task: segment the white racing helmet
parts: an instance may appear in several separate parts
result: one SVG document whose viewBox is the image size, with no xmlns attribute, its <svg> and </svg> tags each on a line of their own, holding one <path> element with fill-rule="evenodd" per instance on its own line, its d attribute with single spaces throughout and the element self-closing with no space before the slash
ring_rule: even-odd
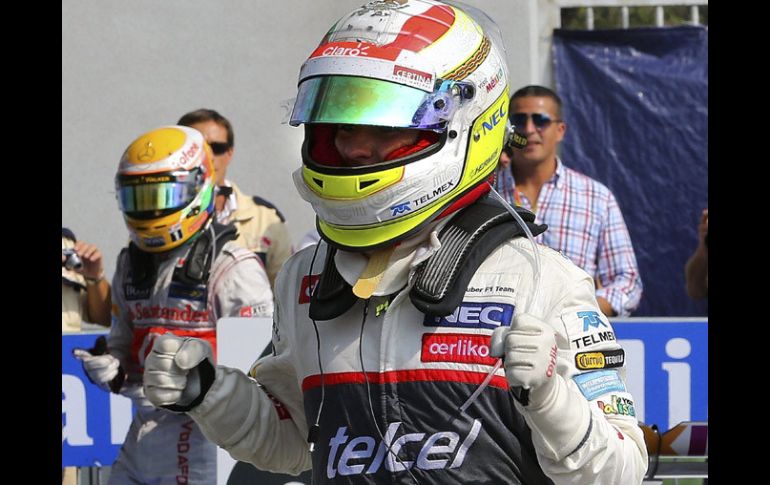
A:
<svg viewBox="0 0 770 485">
<path fill-rule="evenodd" d="M 301 68 L 297 96 L 289 123 L 294 126 L 305 124 L 305 138 L 302 151 L 303 166 L 292 175 L 301 197 L 310 203 L 316 213 L 319 233 L 330 245 L 346 250 L 363 251 L 385 247 L 412 235 L 437 218 L 470 203 L 488 190 L 487 179 L 492 175 L 500 155 L 506 133 L 508 98 L 508 77 L 503 45 L 496 25 L 478 9 L 430 0 L 374 0 L 338 20 Z M 421 130 L 416 144 L 389 156 L 382 163 L 359 167 L 343 167 L 333 141 L 338 124 L 380 126 Z"/>
</svg>

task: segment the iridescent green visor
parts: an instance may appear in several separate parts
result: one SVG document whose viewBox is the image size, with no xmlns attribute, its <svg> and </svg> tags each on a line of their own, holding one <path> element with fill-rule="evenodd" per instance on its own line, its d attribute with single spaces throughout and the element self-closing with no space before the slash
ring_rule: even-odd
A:
<svg viewBox="0 0 770 485">
<path fill-rule="evenodd" d="M 118 203 L 120 210 L 129 215 L 136 218 L 157 217 L 177 211 L 189 204 L 197 195 L 201 187 L 202 179 L 199 168 L 189 172 L 137 175 L 120 175 L 115 178 Z"/>
<path fill-rule="evenodd" d="M 470 84 L 460 82 L 436 80 L 437 88 L 431 93 L 412 87 L 378 79 L 347 76 L 323 76 L 307 79 L 301 83 L 289 123 L 294 126 L 304 123 L 327 123 L 384 126 L 406 128 L 427 129 L 442 131 L 462 102 L 463 96 Z"/>
</svg>

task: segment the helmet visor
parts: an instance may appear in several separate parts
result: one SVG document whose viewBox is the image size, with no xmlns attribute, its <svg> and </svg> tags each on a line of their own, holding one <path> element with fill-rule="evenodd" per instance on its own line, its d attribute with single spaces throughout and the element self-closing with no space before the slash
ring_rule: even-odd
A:
<svg viewBox="0 0 770 485">
<path fill-rule="evenodd" d="M 199 168 L 190 172 L 170 173 L 129 176 L 119 175 L 116 180 L 116 185 L 118 204 L 121 211 L 134 217 L 139 218 L 159 217 L 178 211 L 191 203 L 198 194 L 202 180 Z"/>
<path fill-rule="evenodd" d="M 301 83 L 289 124 L 296 126 L 303 123 L 328 123 L 385 126 L 443 131 L 462 100 L 461 94 L 464 83 L 452 81 L 438 81 L 436 89 L 431 93 L 408 86 L 378 79 L 347 76 L 324 76 L 307 79 Z"/>
</svg>

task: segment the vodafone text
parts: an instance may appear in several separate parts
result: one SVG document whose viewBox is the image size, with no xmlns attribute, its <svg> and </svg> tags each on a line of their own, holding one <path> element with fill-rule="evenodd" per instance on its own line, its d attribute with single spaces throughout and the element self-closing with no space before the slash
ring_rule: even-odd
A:
<svg viewBox="0 0 770 485">
<path fill-rule="evenodd" d="M 186 457 L 190 449 L 190 435 L 192 432 L 193 421 L 189 420 L 182 425 L 183 430 L 180 433 L 177 445 L 179 474 L 176 477 L 176 483 L 179 485 L 183 485 L 188 483 L 189 471 L 189 459 Z"/>
<path fill-rule="evenodd" d="M 382 465 L 390 472 L 400 472 L 413 467 L 424 470 L 447 469 L 457 468 L 461 466 L 469 449 L 476 439 L 481 428 L 480 420 L 475 419 L 467 436 L 461 443 L 458 433 L 451 431 L 439 431 L 425 438 L 426 433 L 408 433 L 394 438 L 402 423 L 396 422 L 389 425 L 382 441 L 376 446 L 375 438 L 370 436 L 360 436 L 352 439 L 346 434 L 348 426 L 340 426 L 329 442 L 330 449 L 327 465 L 327 478 L 331 479 L 337 475 L 376 474 Z M 416 456 L 416 460 L 408 460 L 400 453 L 407 443 L 421 443 L 420 449 Z M 367 461 L 374 456 L 371 462 Z M 342 445 L 346 445 L 341 451 Z"/>
</svg>

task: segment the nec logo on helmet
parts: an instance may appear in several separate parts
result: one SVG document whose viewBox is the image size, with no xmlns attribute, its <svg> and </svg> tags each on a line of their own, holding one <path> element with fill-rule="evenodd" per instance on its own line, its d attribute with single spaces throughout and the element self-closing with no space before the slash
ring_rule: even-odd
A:
<svg viewBox="0 0 770 485">
<path fill-rule="evenodd" d="M 424 320 L 424 326 L 437 327 L 480 328 L 494 329 L 501 326 L 510 326 L 514 312 L 514 306 L 510 304 L 500 303 L 484 303 L 462 302 L 460 306 L 450 315 L 443 317 L 426 316 Z"/>
<path fill-rule="evenodd" d="M 489 122 L 483 120 L 482 124 L 483 130 L 485 134 L 490 131 L 499 124 L 500 121 L 506 119 L 506 113 L 505 108 L 507 103 L 502 103 L 499 108 L 499 109 L 494 111 L 489 119 Z"/>
</svg>

